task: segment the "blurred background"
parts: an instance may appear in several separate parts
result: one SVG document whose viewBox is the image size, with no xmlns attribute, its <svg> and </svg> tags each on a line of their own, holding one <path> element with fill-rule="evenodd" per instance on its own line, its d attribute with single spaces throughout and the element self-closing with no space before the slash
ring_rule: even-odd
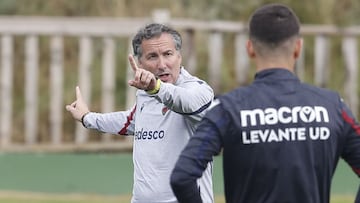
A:
<svg viewBox="0 0 360 203">
<path fill-rule="evenodd" d="M 301 31 L 305 41 L 302 55 L 296 66 L 297 74 L 305 82 L 338 91 L 353 110 L 355 117 L 359 115 L 359 69 L 360 1 L 356 0 L 288 0 L 276 1 L 254 0 L 166 0 L 16 0 L 0 0 L 0 181 L 0 202 L 30 202 L 129 202 L 132 185 L 132 162 L 131 158 L 132 138 L 105 134 L 84 129 L 80 124 L 75 122 L 65 109 L 65 105 L 75 100 L 75 86 L 79 84 L 84 97 L 93 112 L 107 112 L 126 109 L 133 104 L 135 91 L 126 84 L 131 74 L 126 56 L 131 52 L 130 40 L 139 27 L 151 22 L 167 23 L 180 31 L 184 39 L 183 50 L 183 65 L 191 72 L 210 83 L 218 95 L 248 83 L 253 79 L 253 65 L 246 56 L 245 47 L 248 17 L 258 7 L 266 3 L 275 2 L 287 4 L 297 13 L 303 25 Z M 334 179 L 332 202 L 352 202 L 358 185 L 358 180 L 345 163 L 341 162 Z M 219 202 L 223 202 L 221 157 L 215 157 L 215 191 Z"/>
</svg>

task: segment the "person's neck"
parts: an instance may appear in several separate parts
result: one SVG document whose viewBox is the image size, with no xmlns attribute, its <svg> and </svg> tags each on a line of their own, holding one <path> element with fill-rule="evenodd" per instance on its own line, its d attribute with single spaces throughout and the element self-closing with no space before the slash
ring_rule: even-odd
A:
<svg viewBox="0 0 360 203">
<path fill-rule="evenodd" d="M 289 72 L 294 72 L 294 67 L 295 63 L 294 62 L 284 61 L 278 61 L 280 60 L 274 61 L 263 61 L 257 60 L 256 62 L 255 60 L 256 68 L 256 72 L 261 72 L 259 71 L 275 68 L 281 68 L 291 71 Z"/>
</svg>

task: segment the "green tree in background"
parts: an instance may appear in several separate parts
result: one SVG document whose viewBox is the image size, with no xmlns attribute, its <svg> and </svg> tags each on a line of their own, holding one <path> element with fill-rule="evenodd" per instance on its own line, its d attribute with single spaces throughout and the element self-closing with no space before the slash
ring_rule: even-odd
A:
<svg viewBox="0 0 360 203">
<path fill-rule="evenodd" d="M 212 19 L 233 20 L 247 20 L 251 12 L 256 8 L 266 3 L 276 2 L 286 4 L 292 7 L 298 14 L 303 23 L 312 24 L 318 24 L 320 23 L 346 25 L 360 23 L 360 1 L 356 0 L 304 0 L 300 1 L 296 0 L 281 0 L 277 1 L 269 0 L 202 0 L 195 1 L 191 0 L 118 0 L 30 0 L 2 0 L 0 3 L 0 14 L 5 15 L 34 15 L 57 16 L 97 16 L 148 17 L 154 9 L 161 8 L 169 9 L 174 17 L 185 17 L 206 20 Z"/>
</svg>

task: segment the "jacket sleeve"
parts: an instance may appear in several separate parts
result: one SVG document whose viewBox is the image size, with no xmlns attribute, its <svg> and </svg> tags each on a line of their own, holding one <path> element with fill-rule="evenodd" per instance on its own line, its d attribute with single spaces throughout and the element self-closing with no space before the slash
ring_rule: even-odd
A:
<svg viewBox="0 0 360 203">
<path fill-rule="evenodd" d="M 350 165 L 355 173 L 360 177 L 360 126 L 358 122 L 356 120 L 347 106 L 342 102 L 341 105 L 341 111 L 344 125 L 343 130 L 345 138 L 345 140 L 343 148 L 341 155 L 344 160 Z"/>
<path fill-rule="evenodd" d="M 215 107 L 209 111 L 201 122 L 196 131 L 185 148 L 182 152 L 172 172 L 170 180 L 171 186 L 175 195 L 180 203 L 189 203 L 202 202 L 199 190 L 197 185 L 196 180 L 202 176 L 204 170 L 206 169 L 208 162 L 212 161 L 213 156 L 219 154 L 222 148 L 222 142 L 220 128 L 225 131 L 228 121 L 228 117 L 226 116 L 221 108 Z"/>
<path fill-rule="evenodd" d="M 185 82 L 180 85 L 175 85 L 168 83 L 162 83 L 159 91 L 154 97 L 173 111 L 184 115 L 196 120 L 196 121 L 200 121 L 205 114 L 204 110 L 208 108 L 212 101 L 214 97 L 214 93 L 211 87 L 205 82 L 201 80 L 197 79 L 193 79 Z"/>
<path fill-rule="evenodd" d="M 84 127 L 97 130 L 101 132 L 114 134 L 127 135 L 132 135 L 134 131 L 135 113 L 136 109 L 136 105 L 135 104 L 131 110 L 114 112 L 108 113 L 99 113 L 91 112 L 86 115 L 83 119 L 83 123 Z"/>
</svg>

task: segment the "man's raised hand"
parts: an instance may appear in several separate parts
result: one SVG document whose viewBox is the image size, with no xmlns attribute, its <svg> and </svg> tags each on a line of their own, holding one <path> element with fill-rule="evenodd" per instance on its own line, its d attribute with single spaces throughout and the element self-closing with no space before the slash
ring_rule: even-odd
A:
<svg viewBox="0 0 360 203">
<path fill-rule="evenodd" d="M 133 55 L 130 54 L 128 58 L 132 69 L 134 73 L 134 79 L 128 81 L 128 83 L 129 85 L 146 91 L 155 89 L 156 83 L 156 78 L 154 74 L 149 71 L 146 70 L 138 67 Z"/>
<path fill-rule="evenodd" d="M 81 94 L 80 88 L 77 85 L 76 87 L 76 100 L 72 103 L 70 105 L 66 105 L 66 110 L 70 112 L 74 118 L 75 119 L 79 121 L 81 121 L 82 117 L 87 113 L 89 112 L 89 109 L 86 103 L 85 103 Z"/>
</svg>

